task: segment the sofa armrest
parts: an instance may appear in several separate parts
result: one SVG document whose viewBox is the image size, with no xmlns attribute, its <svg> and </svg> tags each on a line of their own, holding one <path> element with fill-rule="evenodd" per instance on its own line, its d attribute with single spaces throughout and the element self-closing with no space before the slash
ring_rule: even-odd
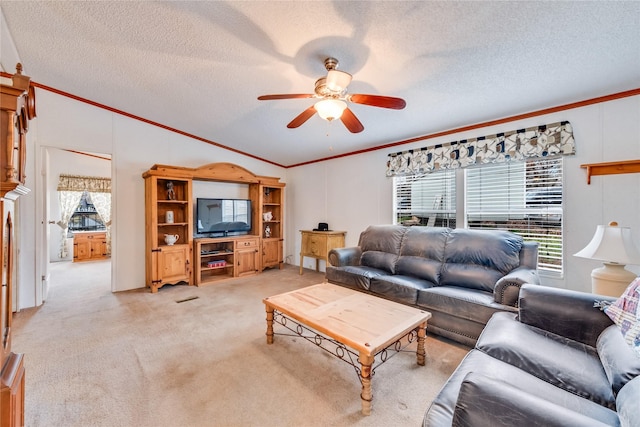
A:
<svg viewBox="0 0 640 427">
<path fill-rule="evenodd" d="M 329 262 L 332 266 L 336 267 L 351 266 L 359 265 L 362 252 L 360 247 L 349 247 L 347 248 L 336 248 L 331 250 L 328 255 Z"/>
<path fill-rule="evenodd" d="M 593 305 L 600 301 L 615 301 L 615 298 L 571 290 L 524 284 L 520 291 L 518 320 L 521 322 L 568 338 L 595 347 L 597 338 L 603 330 L 613 324 L 610 318 L 599 308 Z"/>
<path fill-rule="evenodd" d="M 531 394 L 505 382 L 476 373 L 472 372 L 465 376 L 460 389 L 454 412 L 452 426 L 479 427 L 494 427 L 498 425 L 521 426 L 544 426 L 549 427 L 572 426 L 603 426 L 607 424 L 539 397 Z"/>
<path fill-rule="evenodd" d="M 520 290 L 523 284 L 528 283 L 538 285 L 541 283 L 536 269 L 522 266 L 513 270 L 498 280 L 494 289 L 494 298 L 495 302 L 505 305 L 517 307 Z"/>
</svg>

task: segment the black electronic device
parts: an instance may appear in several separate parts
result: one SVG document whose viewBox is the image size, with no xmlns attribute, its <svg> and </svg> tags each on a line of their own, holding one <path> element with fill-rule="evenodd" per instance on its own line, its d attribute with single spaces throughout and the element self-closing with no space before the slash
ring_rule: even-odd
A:
<svg viewBox="0 0 640 427">
<path fill-rule="evenodd" d="M 201 235 L 218 236 L 240 235 L 247 234 L 251 231 L 252 226 L 251 221 L 251 201 L 244 199 L 202 198 L 197 198 L 195 211 L 196 215 L 196 232 Z"/>
<path fill-rule="evenodd" d="M 313 229 L 313 231 L 330 231 L 328 225 L 328 223 L 324 223 L 322 222 L 318 224 L 318 227 Z"/>
</svg>

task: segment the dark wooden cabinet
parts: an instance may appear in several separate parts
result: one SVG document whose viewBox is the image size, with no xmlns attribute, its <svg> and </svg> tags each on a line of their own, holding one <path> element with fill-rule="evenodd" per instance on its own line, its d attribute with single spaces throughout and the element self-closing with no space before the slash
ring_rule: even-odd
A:
<svg viewBox="0 0 640 427">
<path fill-rule="evenodd" d="M 2 410 L 0 416 L 0 426 L 5 427 L 13 427 L 24 426 L 25 375 L 24 360 L 23 354 L 17 354 L 11 353 L 2 369 L 2 388 L 0 392 L 0 399 Z"/>
<path fill-rule="evenodd" d="M 17 248 L 15 236 L 18 227 L 15 216 L 16 207 L 19 202 L 19 197 L 30 192 L 25 186 L 26 154 L 26 136 L 29 120 L 35 117 L 35 93 L 28 77 L 21 75 L 21 67 L 18 63 L 17 72 L 12 78 L 12 85 L 0 84 L 0 101 L 1 107 L 0 118 L 1 136 L 0 143 L 0 220 L 0 265 L 2 269 L 1 280 L 0 330 L 1 334 L 0 387 L 0 427 L 24 426 L 25 373 L 24 356 L 13 352 L 11 342 L 12 334 L 13 296 L 17 273 L 15 263 Z"/>
</svg>

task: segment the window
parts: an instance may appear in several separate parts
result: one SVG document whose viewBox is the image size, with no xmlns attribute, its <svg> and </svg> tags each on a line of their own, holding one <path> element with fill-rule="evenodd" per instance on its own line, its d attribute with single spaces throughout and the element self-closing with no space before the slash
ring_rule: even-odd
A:
<svg viewBox="0 0 640 427">
<path fill-rule="evenodd" d="M 538 268 L 542 271 L 562 274 L 562 219 L 563 215 L 562 200 L 562 157 L 542 159 L 486 165 L 478 168 L 470 168 L 466 170 L 466 207 L 465 214 L 468 228 L 485 229 L 501 229 L 511 231 L 522 236 L 525 241 L 537 241 L 539 245 Z"/>
<path fill-rule="evenodd" d="M 464 169 L 464 180 L 459 181 L 464 188 L 456 189 L 464 193 L 464 205 L 456 205 L 455 170 L 451 169 L 425 174 L 394 178 L 394 213 L 396 224 L 456 227 L 456 212 L 465 213 L 458 218 L 464 218 L 466 228 L 483 229 L 503 229 L 521 235 L 525 241 L 537 241 L 539 245 L 538 269 L 554 275 L 561 275 L 563 255 L 562 228 L 562 157 L 492 164 Z"/>
<path fill-rule="evenodd" d="M 456 205 L 455 170 L 442 170 L 437 172 L 412 176 L 394 177 L 394 188 L 395 222 L 399 224 L 416 225 L 441 226 L 455 228 L 456 222 Z"/>
<path fill-rule="evenodd" d="M 106 228 L 92 203 L 89 195 L 87 191 L 84 191 L 77 207 L 69 221 L 69 231 L 84 231 L 105 230 Z"/>
</svg>

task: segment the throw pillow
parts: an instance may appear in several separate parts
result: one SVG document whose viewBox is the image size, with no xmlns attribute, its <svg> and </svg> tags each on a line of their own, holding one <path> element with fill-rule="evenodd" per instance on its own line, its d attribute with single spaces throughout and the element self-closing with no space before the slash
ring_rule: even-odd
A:
<svg viewBox="0 0 640 427">
<path fill-rule="evenodd" d="M 638 357 L 640 356 L 640 276 L 630 284 L 620 298 L 613 303 L 604 308 L 604 311 L 620 329 L 625 340 L 632 348 Z"/>
</svg>

